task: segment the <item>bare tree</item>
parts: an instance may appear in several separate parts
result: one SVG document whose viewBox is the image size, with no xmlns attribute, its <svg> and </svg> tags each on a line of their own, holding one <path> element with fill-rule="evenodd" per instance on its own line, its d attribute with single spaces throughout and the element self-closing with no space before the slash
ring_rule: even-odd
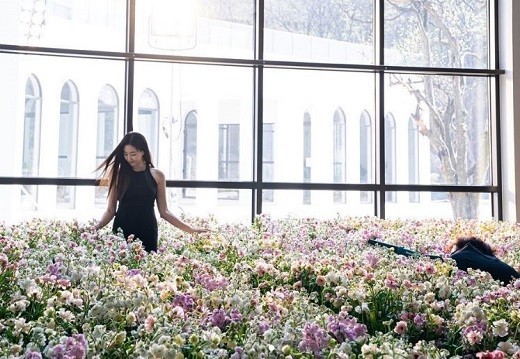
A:
<svg viewBox="0 0 520 359">
<path fill-rule="evenodd" d="M 431 152 L 431 171 L 433 184 L 459 185 L 488 185 L 490 180 L 489 108 L 486 91 L 488 87 L 482 78 L 453 75 L 395 75 L 390 76 L 391 85 L 404 87 L 416 100 L 416 110 L 412 115 L 420 133 L 429 139 Z M 487 68 L 488 45 L 487 32 L 487 0 L 384 0 L 384 34 L 385 51 L 400 54 L 398 62 L 390 65 L 402 65 L 447 68 Z M 374 6 L 378 3 L 370 0 L 265 0 L 265 28 L 361 44 L 372 45 L 374 36 Z M 250 24 L 253 19 L 254 2 L 250 0 L 201 0 L 214 18 Z M 452 205 L 454 218 L 478 218 L 480 193 L 453 193 L 446 194 Z"/>
<path fill-rule="evenodd" d="M 392 79 L 393 83 L 404 87 L 413 95 L 417 103 L 416 110 L 412 115 L 421 134 L 429 138 L 434 167 L 431 172 L 439 171 L 441 184 L 458 185 L 477 185 L 488 184 L 490 168 L 489 115 L 487 101 L 480 101 L 479 92 L 486 88 L 481 81 L 469 77 L 446 75 L 431 75 L 415 76 L 413 82 L 410 76 L 394 75 Z M 394 1 L 388 0 L 387 10 L 388 22 L 396 24 L 396 36 L 392 41 L 396 48 L 399 48 L 404 58 L 413 58 L 414 62 L 430 67 L 462 68 L 487 66 L 486 15 L 486 1 L 442 0 L 425 0 Z M 478 218 L 479 193 L 453 193 L 448 194 L 452 207 L 454 218 Z M 410 49 L 415 50 L 416 57 L 410 56 Z M 429 121 L 424 121 L 424 112 L 427 112 Z M 388 33 L 392 33 L 390 24 Z"/>
</svg>

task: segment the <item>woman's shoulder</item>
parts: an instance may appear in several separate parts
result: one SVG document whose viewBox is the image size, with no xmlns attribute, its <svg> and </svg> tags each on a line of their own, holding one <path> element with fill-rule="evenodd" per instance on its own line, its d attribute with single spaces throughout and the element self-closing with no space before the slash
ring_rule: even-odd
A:
<svg viewBox="0 0 520 359">
<path fill-rule="evenodd" d="M 166 178 L 165 177 L 164 173 L 160 170 L 156 168 L 152 167 L 150 168 L 150 172 L 156 181 L 157 182 L 162 181 Z"/>
</svg>

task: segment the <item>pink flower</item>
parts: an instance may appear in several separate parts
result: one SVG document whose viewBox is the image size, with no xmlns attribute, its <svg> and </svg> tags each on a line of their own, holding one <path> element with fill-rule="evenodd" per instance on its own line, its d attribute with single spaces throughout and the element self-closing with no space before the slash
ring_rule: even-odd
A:
<svg viewBox="0 0 520 359">
<path fill-rule="evenodd" d="M 480 331 L 476 330 L 470 330 L 465 333 L 466 339 L 470 345 L 478 344 L 483 339 L 483 335 Z"/>
<path fill-rule="evenodd" d="M 153 331 L 156 321 L 156 319 L 154 316 L 150 315 L 149 314 L 145 321 L 145 329 L 148 333 L 149 332 Z"/>
<path fill-rule="evenodd" d="M 485 352 L 480 352 L 476 354 L 477 359 L 478 358 L 485 359 L 501 359 L 506 358 L 506 354 L 503 352 L 499 350 L 496 350 L 492 352 L 487 351 Z"/>
<path fill-rule="evenodd" d="M 403 321 L 399 321 L 396 325 L 393 331 L 398 334 L 401 335 L 405 334 L 407 330 L 407 322 Z"/>
</svg>

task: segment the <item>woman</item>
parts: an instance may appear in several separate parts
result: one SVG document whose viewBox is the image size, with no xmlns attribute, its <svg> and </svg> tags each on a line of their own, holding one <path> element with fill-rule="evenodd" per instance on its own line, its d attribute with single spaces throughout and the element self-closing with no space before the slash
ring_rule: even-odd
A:
<svg viewBox="0 0 520 359">
<path fill-rule="evenodd" d="M 493 278 L 507 284 L 513 280 L 520 277 L 520 274 L 512 267 L 495 256 L 495 252 L 491 246 L 480 238 L 472 237 L 459 237 L 448 249 L 451 253 L 450 257 L 455 260 L 458 268 L 465 271 L 469 268 L 476 269 L 489 272 Z"/>
<path fill-rule="evenodd" d="M 126 238 L 131 235 L 141 240 L 145 249 L 149 252 L 157 251 L 158 229 L 157 221 L 155 215 L 154 204 L 156 200 L 160 217 L 180 229 L 189 233 L 203 233 L 209 230 L 201 228 L 195 228 L 181 221 L 168 210 L 166 199 L 166 182 L 164 174 L 153 166 L 149 149 L 146 139 L 142 134 L 135 132 L 128 132 L 114 150 L 97 169 L 102 171 L 102 177 L 108 185 L 108 204 L 106 210 L 95 227 L 96 231 L 103 228 L 115 217 L 113 224 L 113 230 L 116 234 L 120 228 Z"/>
</svg>

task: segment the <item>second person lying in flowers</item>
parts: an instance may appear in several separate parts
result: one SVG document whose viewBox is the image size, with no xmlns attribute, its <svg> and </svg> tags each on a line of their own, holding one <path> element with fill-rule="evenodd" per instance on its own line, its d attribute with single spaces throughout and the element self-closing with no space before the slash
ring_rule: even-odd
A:
<svg viewBox="0 0 520 359">
<path fill-rule="evenodd" d="M 146 251 L 157 251 L 158 237 L 158 226 L 154 206 L 156 201 L 160 217 L 178 228 L 189 233 L 206 233 L 209 229 L 193 227 L 182 221 L 168 210 L 166 198 L 166 184 L 165 175 L 153 165 L 149 148 L 146 139 L 142 134 L 135 132 L 128 132 L 104 162 L 98 166 L 98 170 L 102 170 L 102 184 L 108 185 L 108 203 L 105 211 L 95 226 L 96 231 L 103 228 L 114 218 L 113 227 L 114 234 L 121 229 L 126 239 L 131 235 L 141 240 Z"/>
<path fill-rule="evenodd" d="M 520 273 L 511 266 L 501 260 L 495 255 L 495 251 L 490 245 L 479 238 L 473 237 L 460 237 L 448 247 L 448 251 L 451 252 L 450 257 L 455 260 L 458 268 L 465 271 L 469 268 L 476 269 L 489 272 L 493 278 L 507 284 L 517 278 L 520 278 Z"/>
<path fill-rule="evenodd" d="M 474 237 L 460 237 L 448 246 L 447 250 L 450 254 L 450 258 L 454 259 L 458 269 L 466 271 L 470 268 L 476 269 L 490 273 L 493 278 L 507 284 L 517 278 L 520 278 L 520 273 L 511 266 L 496 257 L 495 252 L 489 244 L 485 243 L 482 239 Z M 443 257 L 439 255 L 433 255 L 425 254 L 403 247 L 390 244 L 373 239 L 369 239 L 367 243 L 391 248 L 398 254 L 408 256 L 426 256 L 432 259 L 442 259 Z"/>
</svg>

